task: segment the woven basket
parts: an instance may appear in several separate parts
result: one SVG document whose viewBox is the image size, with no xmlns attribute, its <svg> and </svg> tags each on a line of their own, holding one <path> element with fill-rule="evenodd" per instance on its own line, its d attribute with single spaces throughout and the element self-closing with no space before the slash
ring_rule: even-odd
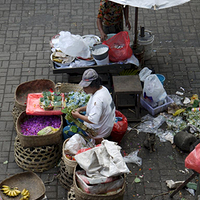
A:
<svg viewBox="0 0 200 200">
<path fill-rule="evenodd" d="M 15 104 L 17 108 L 23 111 L 26 110 L 26 106 L 27 96 L 29 93 L 41 93 L 43 91 L 49 91 L 51 88 L 54 92 L 55 90 L 55 83 L 52 81 L 48 79 L 36 79 L 36 80 L 25 82 L 21 84 L 16 88 L 15 93 L 15 97 L 14 95 L 15 100 Z"/>
<path fill-rule="evenodd" d="M 36 147 L 49 145 L 56 144 L 60 143 L 62 140 L 62 135 L 63 123 L 63 119 L 61 115 L 59 116 L 61 119 L 61 125 L 58 131 L 57 132 L 46 135 L 40 135 L 30 136 L 26 136 L 21 133 L 21 124 L 29 118 L 34 117 L 31 115 L 26 115 L 26 113 L 25 111 L 21 113 L 17 119 L 16 124 L 16 128 L 17 134 L 19 138 L 20 142 L 23 147 Z"/>
<path fill-rule="evenodd" d="M 73 184 L 73 175 L 68 173 L 67 168 L 63 160 L 63 158 L 61 158 L 60 166 L 60 170 L 59 181 L 62 187 L 69 191 L 71 187 Z"/>
<path fill-rule="evenodd" d="M 62 156 L 64 163 L 66 167 L 66 169 L 68 173 L 69 174 L 73 175 L 74 171 L 75 166 L 76 168 L 77 162 L 76 161 L 68 159 L 65 154 L 64 151 L 65 144 L 69 141 L 69 138 L 65 140 L 63 144 L 62 151 Z"/>
<path fill-rule="evenodd" d="M 7 185 L 11 187 L 19 187 L 17 188 L 21 191 L 25 188 L 30 191 L 30 196 L 29 200 L 40 200 L 44 198 L 45 194 L 45 187 L 43 182 L 40 177 L 36 174 L 32 172 L 22 172 L 24 173 L 19 173 L 12 176 L 4 180 L 0 183 L 0 189 L 3 185 Z M 0 196 L 2 196 L 3 200 L 9 200 L 14 199 L 19 200 L 20 198 L 19 196 L 15 198 L 12 198 L 7 196 L 3 194 L 1 190 L 0 191 Z"/>
<path fill-rule="evenodd" d="M 25 111 L 20 109 L 16 106 L 16 101 L 15 103 L 12 110 L 13 121 L 15 126 L 16 126 L 16 123 L 17 119 L 21 113 L 21 112 Z"/>
<path fill-rule="evenodd" d="M 14 153 L 15 161 L 19 167 L 20 167 L 25 170 L 29 171 L 40 172 L 46 171 L 54 167 L 59 161 L 61 157 L 61 150 L 62 152 L 61 144 L 52 145 L 48 146 L 38 147 L 26 148 L 22 147 L 20 142 L 18 136 L 16 136 L 14 144 Z"/>
<path fill-rule="evenodd" d="M 79 84 L 67 83 L 57 83 L 55 87 L 59 92 L 64 93 L 72 92 L 72 91 L 76 92 L 80 92 L 82 89 L 82 88 Z"/>
<path fill-rule="evenodd" d="M 68 196 L 67 200 L 76 200 L 75 193 L 74 194 L 74 189 L 75 188 L 71 187 L 69 193 L 68 191 L 67 198 Z"/>
<path fill-rule="evenodd" d="M 117 193 L 108 195 L 102 194 L 90 194 L 85 192 L 78 187 L 75 174 L 76 170 L 79 166 L 80 169 L 79 165 L 77 165 L 74 170 L 73 178 L 74 184 L 74 186 L 73 184 L 76 200 L 123 200 L 124 195 L 125 191 L 125 179 L 122 187 Z"/>
</svg>

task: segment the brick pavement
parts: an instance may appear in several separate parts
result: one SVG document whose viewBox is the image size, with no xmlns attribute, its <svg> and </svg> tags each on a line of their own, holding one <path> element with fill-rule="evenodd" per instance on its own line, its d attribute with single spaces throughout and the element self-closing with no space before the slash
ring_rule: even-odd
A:
<svg viewBox="0 0 200 200">
<path fill-rule="evenodd" d="M 13 122 L 13 118 L 11 114 L 14 103 L 14 93 L 16 88 L 20 83 L 31 80 L 43 78 L 47 78 L 56 82 L 67 82 L 68 78 L 67 74 L 53 74 L 51 67 L 49 42 L 51 38 L 62 30 L 81 35 L 92 34 L 99 35 L 96 23 L 96 18 L 99 0 L 70 0 L 66 1 L 62 0 L 0 0 L 0 98 L 0 169 L 0 181 L 9 176 L 24 171 L 17 166 L 14 160 L 13 146 L 16 133 Z M 155 69 L 156 73 L 165 74 L 166 80 L 164 85 L 168 94 L 174 94 L 181 86 L 185 89 L 187 94 L 199 94 L 200 74 L 199 62 L 200 58 L 200 4 L 199 0 L 191 0 L 191 2 L 176 7 L 158 11 L 139 9 L 139 26 L 145 26 L 146 30 L 151 30 L 155 37 L 153 45 L 155 54 L 153 58 L 145 62 L 145 66 Z M 140 155 L 143 159 L 143 164 L 140 168 L 135 165 L 129 164 L 132 174 L 127 176 L 127 187 L 124 200 L 135 199 L 143 199 L 149 200 L 152 195 L 162 193 L 167 191 L 165 180 L 169 179 L 180 180 L 184 180 L 187 176 L 177 171 L 184 168 L 184 159 L 186 155 L 179 152 L 168 143 L 160 143 L 158 140 L 156 153 L 150 154 L 143 148 Z M 67 199 L 67 192 L 56 180 L 46 186 L 47 194 L 49 200 L 62 199 Z M 124 137 L 122 144 L 123 149 L 129 152 L 139 147 L 137 146 L 143 142 L 144 134 L 137 135 L 134 131 Z M 45 181 L 49 179 L 58 172 L 57 167 L 46 172 L 37 174 Z M 134 183 L 135 173 L 145 175 L 141 183 L 137 184 Z M 130 8 L 130 22 L 134 28 L 134 8 Z M 184 199 L 195 199 L 184 190 L 182 192 Z M 170 199 L 168 195 L 155 198 L 158 199 Z M 132 42 L 133 38 L 133 27 L 129 34 Z M 180 195 L 175 195 L 173 199 L 181 199 Z M 8 164 L 2 163 L 8 159 Z M 168 158 L 172 155 L 173 159 Z"/>
</svg>

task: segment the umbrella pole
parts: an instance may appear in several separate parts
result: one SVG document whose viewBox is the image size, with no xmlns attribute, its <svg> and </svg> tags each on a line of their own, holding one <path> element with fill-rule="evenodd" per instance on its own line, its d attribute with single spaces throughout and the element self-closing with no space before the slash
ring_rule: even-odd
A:
<svg viewBox="0 0 200 200">
<path fill-rule="evenodd" d="M 135 10 L 135 27 L 133 28 L 135 28 L 134 32 L 135 30 L 135 35 L 133 48 L 136 49 L 137 47 L 137 43 L 138 33 L 138 29 L 137 31 L 138 27 L 138 7 L 136 7 Z"/>
</svg>

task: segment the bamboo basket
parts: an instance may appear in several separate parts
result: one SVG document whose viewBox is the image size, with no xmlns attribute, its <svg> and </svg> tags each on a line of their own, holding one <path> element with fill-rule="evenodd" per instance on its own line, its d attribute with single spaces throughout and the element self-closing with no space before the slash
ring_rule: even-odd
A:
<svg viewBox="0 0 200 200">
<path fill-rule="evenodd" d="M 55 83 L 52 81 L 48 79 L 36 79 L 36 80 L 25 82 L 19 85 L 18 86 L 15 91 L 15 96 L 14 94 L 15 101 L 15 105 L 19 110 L 24 111 L 26 110 L 26 106 L 27 96 L 29 93 L 41 93 L 43 91 L 49 91 L 51 89 L 53 91 L 55 91 Z"/>
<path fill-rule="evenodd" d="M 15 103 L 12 110 L 13 121 L 15 126 L 16 126 L 16 123 L 17 119 L 21 113 L 22 112 L 26 110 L 23 110 L 19 109 L 16 105 L 16 101 Z"/>
<path fill-rule="evenodd" d="M 61 158 L 60 167 L 59 181 L 62 187 L 69 191 L 71 187 L 73 184 L 73 175 L 68 173 L 67 168 L 63 160 L 63 158 Z"/>
<path fill-rule="evenodd" d="M 76 200 L 75 193 L 74 192 L 74 188 L 72 187 L 71 186 L 70 190 L 67 195 L 68 196 L 67 200 Z"/>
<path fill-rule="evenodd" d="M 62 137 L 63 121 L 62 115 L 59 115 L 59 116 L 61 120 L 61 125 L 58 131 L 57 132 L 46 135 L 27 136 L 26 136 L 21 133 L 21 124 L 26 120 L 29 118 L 34 117 L 31 115 L 26 115 L 26 111 L 25 111 L 21 113 L 17 119 L 16 124 L 16 128 L 17 134 L 19 138 L 20 142 L 23 147 L 36 147 L 49 145 L 56 144 L 60 143 L 62 141 Z"/>
<path fill-rule="evenodd" d="M 74 183 L 73 188 L 74 186 L 74 191 L 76 199 L 77 200 L 123 200 L 124 195 L 125 191 L 125 179 L 124 177 L 124 182 L 122 187 L 118 192 L 106 195 L 104 194 L 90 194 L 85 192 L 79 188 L 77 184 L 75 172 L 76 172 L 77 167 L 79 167 L 79 165 L 77 165 L 74 169 L 73 179 Z"/>
<path fill-rule="evenodd" d="M 19 187 L 17 188 L 21 191 L 25 188 L 30 191 L 30 196 L 29 200 L 40 200 L 44 198 L 46 189 L 43 182 L 38 175 L 32 172 L 22 172 L 24 173 L 19 173 L 12 176 L 4 180 L 0 183 L 0 187 L 4 186 L 2 185 L 7 185 L 11 187 Z M 3 194 L 1 190 L 0 191 L 0 196 L 2 196 L 3 200 L 8 200 L 12 199 L 19 200 L 20 198 L 20 196 L 15 197 L 9 197 Z"/>
<path fill-rule="evenodd" d="M 52 145 L 40 147 L 25 148 L 23 147 L 22 146 L 19 140 L 18 136 L 16 136 L 14 144 L 14 155 L 16 164 L 21 168 L 28 171 L 39 172 L 47 171 L 55 166 L 56 166 L 60 159 L 62 154 L 61 153 L 61 144 Z"/>
<path fill-rule="evenodd" d="M 79 92 L 83 89 L 82 88 L 79 84 L 67 83 L 57 83 L 55 87 L 59 92 L 64 93 L 68 93 L 73 91 L 75 92 Z"/>
<path fill-rule="evenodd" d="M 76 168 L 77 162 L 76 161 L 68 159 L 65 154 L 64 149 L 65 145 L 69 140 L 69 138 L 65 140 L 63 144 L 62 151 L 62 156 L 64 163 L 66 167 L 67 173 L 73 175 L 74 171 L 75 166 Z"/>
</svg>

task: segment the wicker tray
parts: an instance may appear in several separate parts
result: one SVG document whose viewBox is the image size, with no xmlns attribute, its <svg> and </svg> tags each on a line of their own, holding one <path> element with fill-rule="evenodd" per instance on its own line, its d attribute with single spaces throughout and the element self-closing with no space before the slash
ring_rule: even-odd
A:
<svg viewBox="0 0 200 200">
<path fill-rule="evenodd" d="M 27 95 L 30 93 L 39 93 L 43 91 L 49 91 L 51 89 L 53 91 L 55 91 L 55 83 L 52 81 L 48 79 L 36 79 L 36 80 L 25 82 L 19 85 L 18 86 L 15 91 L 15 97 L 14 95 L 15 101 L 15 105 L 20 109 L 23 111 L 26 109 L 26 105 Z"/>
<path fill-rule="evenodd" d="M 17 188 L 21 191 L 25 188 L 29 190 L 30 194 L 30 199 L 28 200 L 38 200 L 44 198 L 45 194 L 45 187 L 43 182 L 35 173 L 31 172 L 23 172 L 10 177 L 4 180 L 0 183 L 0 187 L 2 187 L 2 185 L 7 185 L 11 187 L 19 187 Z M 20 195 L 14 198 L 9 197 L 2 193 L 1 189 L 0 191 L 0 195 L 2 196 L 3 200 L 10 200 L 10 199 L 14 200 L 18 200 L 20 199 Z"/>
<path fill-rule="evenodd" d="M 52 145 L 40 147 L 25 148 L 21 146 L 18 136 L 16 136 L 14 144 L 14 155 L 16 164 L 23 169 L 28 171 L 41 172 L 46 171 L 56 166 L 60 159 L 62 154 L 61 153 L 62 149 L 61 148 L 61 144 Z"/>
<path fill-rule="evenodd" d="M 25 111 L 21 113 L 17 119 L 16 124 L 16 128 L 17 134 L 19 138 L 20 142 L 23 147 L 36 147 L 49 145 L 56 144 L 60 143 L 62 141 L 62 137 L 63 121 L 62 115 L 58 116 L 61 118 L 61 125 L 58 131 L 54 133 L 46 135 L 27 136 L 26 136 L 21 133 L 21 124 L 26 120 L 29 118 L 34 117 L 31 115 L 27 115 Z"/>
<path fill-rule="evenodd" d="M 71 160 L 67 158 L 64 152 L 64 149 L 65 145 L 69 140 L 69 138 L 65 140 L 63 144 L 62 151 L 62 156 L 64 163 L 66 167 L 67 173 L 72 175 L 74 172 L 74 168 L 76 167 L 77 163 L 75 160 Z"/>
<path fill-rule="evenodd" d="M 55 87 L 59 92 L 64 93 L 72 92 L 72 91 L 76 92 L 80 92 L 82 89 L 82 88 L 79 84 L 67 83 L 57 83 Z"/>
</svg>

